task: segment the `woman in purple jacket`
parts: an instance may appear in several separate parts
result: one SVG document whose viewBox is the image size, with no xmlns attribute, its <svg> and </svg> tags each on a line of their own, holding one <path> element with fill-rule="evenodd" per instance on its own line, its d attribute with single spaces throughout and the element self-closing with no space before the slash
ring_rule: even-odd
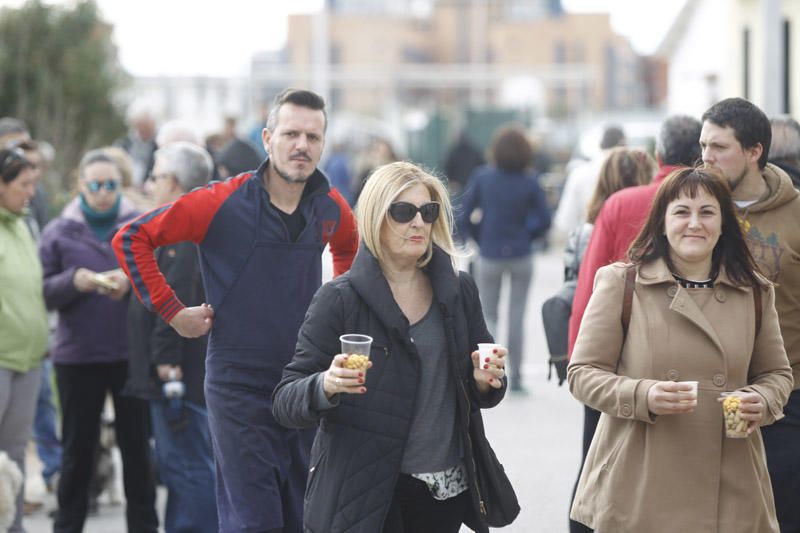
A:
<svg viewBox="0 0 800 533">
<path fill-rule="evenodd" d="M 107 394 L 111 393 L 114 403 L 116 435 L 123 461 L 128 531 L 157 532 L 154 482 L 151 475 L 148 439 L 149 431 L 148 406 L 143 400 L 122 396 L 121 391 L 127 379 L 127 347 L 126 320 L 129 283 L 120 269 L 109 241 L 120 226 L 138 214 L 131 203 L 121 195 L 121 172 L 114 159 L 101 149 L 85 153 L 79 167 L 78 196 L 66 205 L 62 213 L 45 228 L 40 243 L 40 253 L 44 274 L 44 296 L 48 308 L 58 311 L 58 326 L 51 354 L 54 363 L 62 414 L 63 462 L 58 490 L 58 510 L 54 525 L 54 532 L 82 531 L 89 502 L 89 484 L 93 468 L 93 457 L 98 440 L 100 417 Z"/>
</svg>

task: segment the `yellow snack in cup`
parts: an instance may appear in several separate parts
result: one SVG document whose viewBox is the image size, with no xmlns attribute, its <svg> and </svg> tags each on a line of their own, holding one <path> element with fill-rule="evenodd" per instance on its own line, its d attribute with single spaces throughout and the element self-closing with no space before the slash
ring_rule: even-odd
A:
<svg viewBox="0 0 800 533">
<path fill-rule="evenodd" d="M 344 364 L 345 368 L 352 369 L 362 370 L 366 370 L 368 366 L 369 359 L 366 355 L 354 354 L 349 354 Z"/>
</svg>

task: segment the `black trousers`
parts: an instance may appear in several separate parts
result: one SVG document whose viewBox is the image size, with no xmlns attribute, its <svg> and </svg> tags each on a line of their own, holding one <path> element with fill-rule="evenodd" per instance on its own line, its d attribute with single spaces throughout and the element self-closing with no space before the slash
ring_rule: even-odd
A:
<svg viewBox="0 0 800 533">
<path fill-rule="evenodd" d="M 573 488 L 572 496 L 570 502 L 570 510 L 574 499 L 578 484 L 586 458 L 590 446 L 600 417 L 600 412 L 584 405 L 584 416 L 583 439 L 582 458 L 580 468 L 578 473 L 578 477 Z M 584 525 L 571 519 L 569 521 L 569 529 L 570 533 L 590 533 L 594 530 Z"/>
<path fill-rule="evenodd" d="M 61 475 L 58 487 L 58 509 L 54 524 L 54 533 L 81 532 L 86 518 L 89 496 L 89 485 L 92 474 L 94 453 L 98 444 L 101 414 L 107 393 L 111 392 L 115 413 L 115 433 L 123 464 L 123 482 L 127 503 L 126 516 L 128 533 L 157 533 L 158 523 L 155 507 L 155 488 L 149 443 L 149 415 L 147 401 L 120 395 L 127 378 L 127 362 L 75 365 L 56 364 L 55 369 L 62 414 L 62 430 L 63 454 Z"/>
<path fill-rule="evenodd" d="M 424 482 L 406 474 L 400 474 L 395 489 L 393 499 L 383 529 L 383 533 L 458 533 L 469 508 L 470 502 L 469 490 L 454 497 L 444 500 L 437 500 L 433 498 L 427 486 Z"/>
<path fill-rule="evenodd" d="M 796 533 L 800 532 L 800 477 L 800 390 L 794 390 L 791 394 L 787 403 L 784 407 L 784 418 L 774 424 L 762 427 L 761 431 L 774 495 L 775 505 L 781 533 Z"/>
</svg>

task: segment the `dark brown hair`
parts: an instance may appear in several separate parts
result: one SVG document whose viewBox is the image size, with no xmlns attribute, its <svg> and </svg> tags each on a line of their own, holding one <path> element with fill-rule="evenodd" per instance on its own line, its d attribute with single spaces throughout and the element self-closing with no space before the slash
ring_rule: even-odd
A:
<svg viewBox="0 0 800 533">
<path fill-rule="evenodd" d="M 587 209 L 587 222 L 594 224 L 599 213 L 604 203 L 611 195 L 619 190 L 629 187 L 649 183 L 654 175 L 656 166 L 654 160 L 645 152 L 639 149 L 620 147 L 611 150 L 602 165 L 597 183 Z"/>
<path fill-rule="evenodd" d="M 531 165 L 533 161 L 534 151 L 523 129 L 518 126 L 511 125 L 500 128 L 495 134 L 490 149 L 490 157 L 493 163 L 499 168 L 508 172 L 518 172 L 522 171 Z"/>
<path fill-rule="evenodd" d="M 33 164 L 29 160 L 25 158 L 21 151 L 17 149 L 2 149 L 0 152 L 0 178 L 5 183 L 9 183 L 15 180 L 24 168 L 33 168 Z"/>
<path fill-rule="evenodd" d="M 769 284 L 765 278 L 759 277 L 761 273 L 747 245 L 737 217 L 728 182 L 719 171 L 710 167 L 696 168 L 683 167 L 675 170 L 665 178 L 657 192 L 647 219 L 642 229 L 628 250 L 628 256 L 634 264 L 644 264 L 662 258 L 674 273 L 675 268 L 670 256 L 670 246 L 665 233 L 665 217 L 668 204 L 684 194 L 694 199 L 701 188 L 716 199 L 719 203 L 722 220 L 721 234 L 712 254 L 712 272 L 718 272 L 723 265 L 728 276 L 734 283 L 740 286 L 763 287 Z"/>
</svg>

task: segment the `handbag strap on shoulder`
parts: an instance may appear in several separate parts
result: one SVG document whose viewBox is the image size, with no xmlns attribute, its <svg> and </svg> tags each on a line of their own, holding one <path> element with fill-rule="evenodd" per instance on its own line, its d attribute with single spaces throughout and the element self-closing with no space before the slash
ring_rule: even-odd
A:
<svg viewBox="0 0 800 533">
<path fill-rule="evenodd" d="M 631 266 L 627 268 L 625 275 L 625 282 L 623 303 L 621 319 L 623 331 L 623 341 L 627 336 L 627 334 L 631 316 L 632 304 L 635 285 L 636 274 L 637 270 L 635 266 Z"/>
<path fill-rule="evenodd" d="M 755 312 L 755 338 L 757 338 L 760 332 L 761 327 L 762 313 L 762 296 L 761 292 L 762 290 L 760 286 L 756 285 L 752 288 Z"/>
</svg>

